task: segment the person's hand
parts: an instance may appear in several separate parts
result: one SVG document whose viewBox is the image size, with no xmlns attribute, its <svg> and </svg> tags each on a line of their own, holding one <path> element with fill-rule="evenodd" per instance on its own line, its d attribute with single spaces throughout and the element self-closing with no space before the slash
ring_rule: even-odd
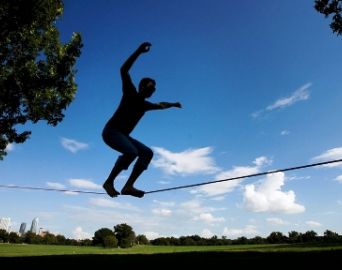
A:
<svg viewBox="0 0 342 270">
<path fill-rule="evenodd" d="M 177 102 L 173 104 L 173 106 L 178 108 L 182 108 L 182 107 L 181 103 Z"/>
<path fill-rule="evenodd" d="M 149 51 L 151 46 L 152 46 L 152 44 L 148 42 L 146 42 L 142 43 L 138 48 L 138 51 L 141 53 L 145 53 Z"/>
</svg>

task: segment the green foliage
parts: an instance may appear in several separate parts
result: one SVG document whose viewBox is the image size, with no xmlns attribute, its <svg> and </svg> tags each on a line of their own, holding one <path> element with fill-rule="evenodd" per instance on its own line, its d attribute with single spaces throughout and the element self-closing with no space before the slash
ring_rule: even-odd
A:
<svg viewBox="0 0 342 270">
<path fill-rule="evenodd" d="M 149 241 L 146 236 L 141 234 L 142 235 L 137 235 L 135 241 L 138 245 L 148 245 L 149 243 Z"/>
<path fill-rule="evenodd" d="M 104 248 L 107 244 L 111 244 L 109 242 L 111 241 L 110 238 L 110 237 L 114 237 L 116 239 L 113 231 L 107 228 L 102 228 L 98 230 L 94 233 L 93 241 L 93 245 L 98 246 L 104 246 Z M 107 241 L 108 243 L 104 243 Z M 105 240 L 106 239 L 108 240 Z M 116 244 L 117 246 L 117 243 Z"/>
<path fill-rule="evenodd" d="M 115 226 L 114 227 L 114 231 L 115 235 L 118 240 L 118 245 L 122 248 L 126 248 L 131 247 L 134 245 L 135 241 L 135 234 L 132 227 L 124 223 L 123 224 L 119 224 Z"/>
<path fill-rule="evenodd" d="M 322 13 L 325 17 L 330 17 L 328 16 L 332 15 L 332 21 L 330 25 L 330 26 L 334 33 L 337 33 L 337 35 L 341 35 L 342 33 L 342 15 L 341 17 L 342 9 L 342 0 L 316 0 L 315 3 L 315 8 L 318 12 Z"/>
<path fill-rule="evenodd" d="M 2 229 L 0 229 L 0 243 L 5 243 L 9 241 L 9 235 L 6 230 Z"/>
<path fill-rule="evenodd" d="M 285 243 L 287 239 L 286 235 L 285 237 L 281 232 L 273 232 L 266 238 L 268 242 L 269 243 L 273 244 L 278 243 Z"/>
<path fill-rule="evenodd" d="M 10 143 L 23 143 L 29 136 L 31 132 L 27 130 L 20 132 L 16 131 L 17 125 L 23 125 L 28 121 L 36 123 L 40 120 L 46 120 L 48 124 L 54 126 L 61 122 L 64 116 L 63 112 L 73 99 L 77 88 L 74 77 L 76 72 L 73 66 L 80 55 L 82 45 L 80 33 L 74 33 L 70 41 L 63 45 L 59 40 L 59 33 L 54 22 L 63 12 L 63 0 L 43 0 L 39 1 L 33 0 L 1 0 L 0 5 L 0 126 L 0 160 L 6 155 L 6 146 Z"/>
<path fill-rule="evenodd" d="M 117 247 L 118 245 L 118 241 L 114 235 L 108 235 L 104 237 L 103 246 L 106 248 L 110 248 Z"/>
</svg>

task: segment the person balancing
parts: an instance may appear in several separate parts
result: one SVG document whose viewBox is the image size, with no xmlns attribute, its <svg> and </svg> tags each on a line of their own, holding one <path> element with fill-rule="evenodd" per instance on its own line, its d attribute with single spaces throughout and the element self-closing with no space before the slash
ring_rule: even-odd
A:
<svg viewBox="0 0 342 270">
<path fill-rule="evenodd" d="M 120 69 L 122 84 L 122 97 L 118 107 L 106 124 L 102 132 L 102 137 L 105 143 L 113 149 L 121 153 L 114 165 L 107 179 L 103 184 L 103 188 L 110 197 L 117 197 L 120 193 L 114 187 L 114 180 L 123 170 L 127 170 L 131 163 L 137 158 L 131 173 L 126 183 L 122 188 L 121 195 L 129 195 L 140 198 L 144 196 L 145 192 L 134 187 L 134 184 L 143 171 L 146 170 L 153 157 L 153 151 L 148 147 L 139 141 L 130 136 L 130 134 L 147 111 L 167 109 L 173 107 L 180 108 L 183 106 L 178 102 L 173 103 L 165 102 L 153 103 L 146 100 L 153 95 L 156 89 L 156 83 L 154 79 L 146 77 L 141 79 L 137 90 L 132 81 L 129 72 L 134 63 L 141 54 L 149 52 L 151 47 L 151 43 L 144 42 L 129 56 Z"/>
</svg>

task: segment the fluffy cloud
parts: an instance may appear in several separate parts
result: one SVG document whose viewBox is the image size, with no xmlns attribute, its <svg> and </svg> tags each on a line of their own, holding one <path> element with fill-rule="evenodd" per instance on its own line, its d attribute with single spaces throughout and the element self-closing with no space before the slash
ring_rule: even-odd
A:
<svg viewBox="0 0 342 270">
<path fill-rule="evenodd" d="M 220 222 L 224 222 L 226 220 L 222 217 L 215 217 L 210 213 L 200 213 L 199 216 L 195 217 L 194 220 L 196 220 L 203 221 L 207 223 L 211 223 L 215 224 Z"/>
<path fill-rule="evenodd" d="M 227 236 L 227 237 L 232 239 L 244 236 L 247 237 L 249 237 L 254 236 L 258 234 L 258 230 L 257 230 L 256 226 L 252 225 L 248 225 L 243 228 L 240 229 L 232 228 L 225 227 L 223 231 L 223 235 Z"/>
<path fill-rule="evenodd" d="M 280 172 L 281 173 L 271 174 L 267 175 L 265 179 L 257 186 L 253 184 L 245 186 L 243 205 L 247 210 L 254 212 L 262 212 L 285 213 L 289 214 L 300 213 L 305 211 L 305 207 L 295 202 L 295 194 L 292 190 L 285 192 L 280 189 L 284 184 L 284 173 Z"/>
<path fill-rule="evenodd" d="M 73 186 L 78 188 L 95 189 L 102 189 L 102 186 L 95 183 L 89 180 L 85 179 L 69 179 L 69 183 Z"/>
<path fill-rule="evenodd" d="M 215 180 L 220 180 L 252 174 L 259 173 L 262 166 L 270 164 L 272 161 L 266 157 L 262 156 L 257 158 L 252 162 L 256 165 L 254 166 L 237 166 L 230 170 L 221 172 L 215 176 Z M 225 193 L 232 192 L 243 180 L 243 178 L 238 179 L 231 181 L 226 181 L 202 186 L 197 189 L 197 191 L 204 194 L 208 196 L 214 196 L 221 195 Z"/>
<path fill-rule="evenodd" d="M 286 225 L 289 223 L 279 218 L 267 218 L 266 220 L 268 224 L 277 226 L 280 225 Z"/>
<path fill-rule="evenodd" d="M 90 239 L 92 238 L 91 234 L 83 231 L 82 227 L 79 226 L 75 228 L 72 233 L 74 239 L 79 240 L 86 239 Z"/>
<path fill-rule="evenodd" d="M 342 184 L 342 175 L 340 175 L 336 177 L 335 180 Z"/>
<path fill-rule="evenodd" d="M 164 208 L 154 208 L 156 209 L 152 209 L 152 212 L 157 215 L 162 216 L 171 216 L 172 214 L 172 210 Z"/>
<path fill-rule="evenodd" d="M 214 234 L 208 229 L 203 229 L 201 233 L 200 234 L 201 237 L 206 238 L 210 238 L 214 236 Z"/>
<path fill-rule="evenodd" d="M 326 151 L 318 156 L 314 157 L 313 160 L 317 161 L 322 162 L 330 160 L 342 159 L 342 147 L 336 147 L 338 148 L 333 148 Z M 333 163 L 325 165 L 323 166 L 328 167 L 342 167 L 342 162 L 337 162 L 339 163 Z"/>
<path fill-rule="evenodd" d="M 306 221 L 308 222 L 304 222 L 310 227 L 313 228 L 317 228 L 322 226 L 322 224 L 318 222 L 314 221 Z"/>
<path fill-rule="evenodd" d="M 196 149 L 189 149 L 182 152 L 172 152 L 163 148 L 159 147 L 153 147 L 154 152 L 157 154 L 157 158 L 153 160 L 152 165 L 162 170 L 167 174 L 172 175 L 180 174 L 179 175 L 204 174 L 210 174 L 215 173 L 219 171 L 219 167 L 216 167 L 214 159 L 208 155 L 212 152 L 212 147 L 207 147 Z"/>
<path fill-rule="evenodd" d="M 51 188 L 61 189 L 65 189 L 65 185 L 55 182 L 47 182 L 46 185 Z"/>
</svg>

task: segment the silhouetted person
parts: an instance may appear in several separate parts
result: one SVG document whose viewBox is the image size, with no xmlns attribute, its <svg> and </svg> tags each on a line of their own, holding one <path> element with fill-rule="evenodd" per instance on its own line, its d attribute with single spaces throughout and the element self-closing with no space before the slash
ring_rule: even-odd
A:
<svg viewBox="0 0 342 270">
<path fill-rule="evenodd" d="M 144 78 L 140 80 L 138 91 L 134 85 L 129 74 L 129 70 L 140 55 L 149 51 L 151 44 L 147 42 L 141 44 L 125 62 L 120 69 L 122 82 L 122 89 L 123 93 L 122 98 L 118 107 L 113 115 L 106 124 L 103 130 L 102 135 L 104 142 L 113 149 L 121 153 L 103 186 L 109 196 L 114 197 L 120 194 L 114 187 L 114 181 L 118 174 L 123 170 L 127 170 L 131 163 L 137 158 L 137 160 L 129 177 L 121 192 L 122 195 L 131 195 L 140 198 L 144 196 L 145 192 L 134 187 L 134 183 L 144 170 L 146 170 L 153 156 L 152 150 L 137 140 L 131 137 L 130 134 L 146 111 L 152 110 L 165 109 L 173 107 L 181 108 L 180 102 L 172 103 L 167 102 L 153 103 L 146 100 L 151 97 L 155 90 L 156 82 L 150 78 Z"/>
</svg>

